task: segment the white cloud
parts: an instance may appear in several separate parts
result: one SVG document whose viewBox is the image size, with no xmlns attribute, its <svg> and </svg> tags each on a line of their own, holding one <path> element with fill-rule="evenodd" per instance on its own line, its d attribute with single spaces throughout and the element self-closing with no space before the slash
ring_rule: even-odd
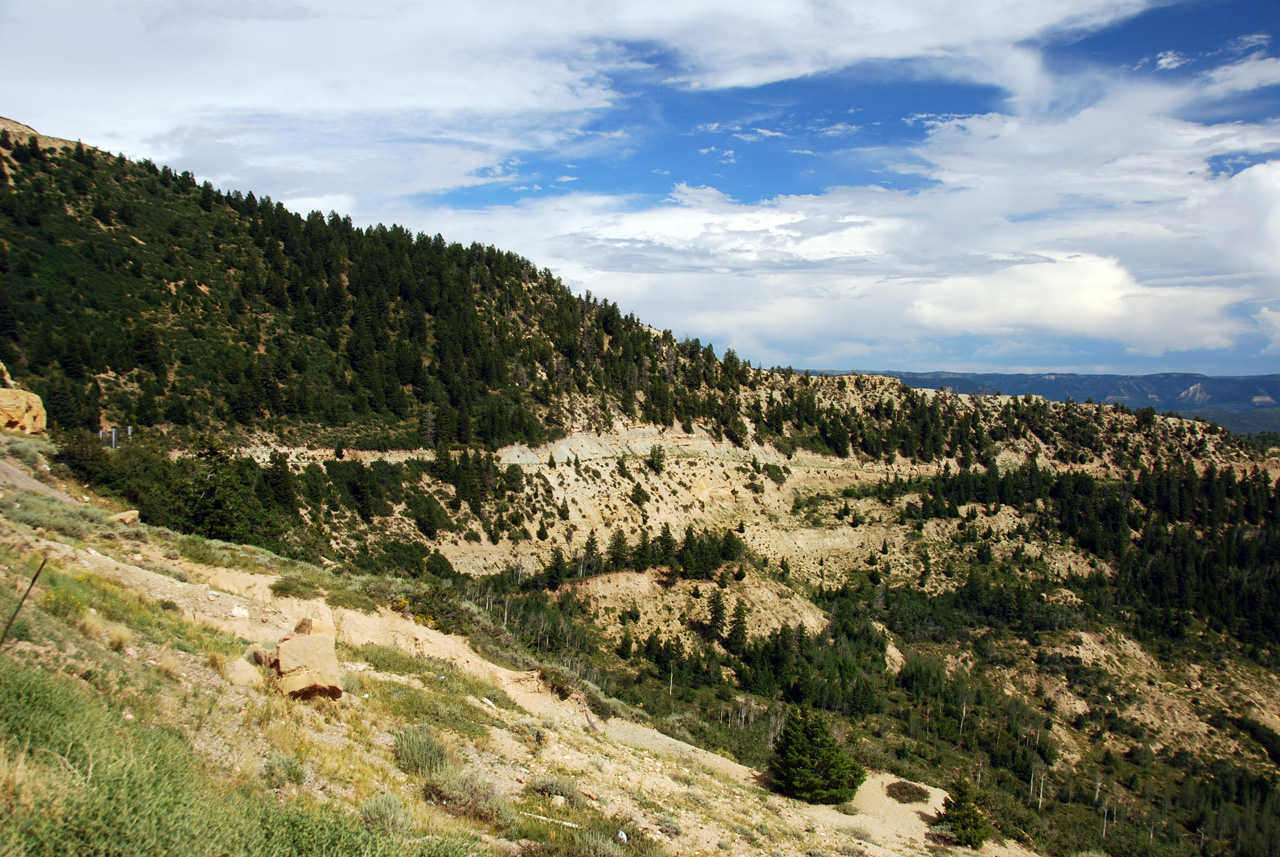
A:
<svg viewBox="0 0 1280 857">
<path fill-rule="evenodd" d="M 927 137 L 902 162 L 931 184 L 903 192 L 874 187 L 836 187 L 819 194 L 781 196 L 756 202 L 736 200 L 715 188 L 677 185 L 664 205 L 640 206 L 636 200 L 581 194 L 490 212 L 435 211 L 467 235 L 478 230 L 552 266 L 578 287 L 609 296 L 658 326 L 691 331 L 770 361 L 844 366 L 855 357 L 896 365 L 950 359 L 936 345 L 940 337 L 968 336 L 1021 342 L 1078 339 L 1115 342 L 1136 355 L 1231 348 L 1273 319 L 1245 308 L 1255 301 L 1280 301 L 1280 161 L 1256 164 L 1231 176 L 1214 174 L 1206 162 L 1217 155 L 1280 150 L 1280 126 L 1234 122 L 1213 126 L 1169 117 L 1200 92 L 1145 84 L 1118 87 L 1086 109 L 1059 118 L 988 115 L 929 120 Z"/>
<path fill-rule="evenodd" d="M 1186 57 L 1175 51 L 1164 51 L 1157 55 L 1156 68 L 1160 70 L 1169 70 L 1178 68 L 1188 63 L 1190 60 Z"/>
<path fill-rule="evenodd" d="M 1039 261 L 1010 265 L 981 275 L 949 278 L 926 285 L 911 306 L 911 313 L 927 326 L 953 334 L 1009 336 L 1039 333 L 1108 339 L 1128 345 L 1134 351 L 1157 355 L 1172 350 L 1214 349 L 1231 347 L 1242 327 L 1227 311 L 1240 300 L 1237 292 L 1222 288 L 1155 288 L 1141 285 L 1115 260 L 1095 256 L 1055 254 Z"/>
<path fill-rule="evenodd" d="M 1267 307 L 1262 307 L 1253 317 L 1269 338 L 1271 343 L 1261 352 L 1265 354 L 1280 354 L 1280 313 Z"/>
<path fill-rule="evenodd" d="M 1206 74 L 1208 84 L 1204 90 L 1207 95 L 1218 96 L 1280 84 L 1280 58 L 1268 57 L 1256 54 L 1243 60 L 1216 68 Z"/>
</svg>

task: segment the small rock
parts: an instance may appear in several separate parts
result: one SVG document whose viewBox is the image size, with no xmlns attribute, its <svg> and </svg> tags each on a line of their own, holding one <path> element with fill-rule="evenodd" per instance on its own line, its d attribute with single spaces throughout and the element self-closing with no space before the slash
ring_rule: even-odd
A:
<svg viewBox="0 0 1280 857">
<path fill-rule="evenodd" d="M 560 795 L 553 795 L 550 800 L 550 805 L 554 808 L 560 808 L 564 806 L 566 802 L 565 796 Z"/>
<path fill-rule="evenodd" d="M 231 617 L 239 619 L 249 619 L 250 613 L 248 609 L 239 605 L 235 605 L 231 611 Z"/>
<path fill-rule="evenodd" d="M 264 682 L 262 675 L 251 665 L 242 659 L 234 659 L 227 663 L 224 670 L 224 676 L 228 682 L 234 685 L 254 688 L 263 686 Z"/>
<path fill-rule="evenodd" d="M 132 526 L 138 523 L 140 514 L 138 510 L 129 510 L 110 516 L 107 520 L 127 526 Z"/>
</svg>

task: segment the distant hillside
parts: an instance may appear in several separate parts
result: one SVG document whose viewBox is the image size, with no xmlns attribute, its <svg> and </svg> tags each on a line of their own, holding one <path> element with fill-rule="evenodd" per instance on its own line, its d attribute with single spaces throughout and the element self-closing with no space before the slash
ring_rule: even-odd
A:
<svg viewBox="0 0 1280 857">
<path fill-rule="evenodd" d="M 1280 374 L 1241 377 L 1223 376 L 1217 377 L 1191 373 L 1165 373 L 1137 376 L 1060 373 L 1024 374 L 933 372 L 919 373 L 885 370 L 872 373 L 897 378 L 912 387 L 926 389 L 949 389 L 958 393 L 1002 393 L 1014 395 L 1029 393 L 1055 401 L 1073 400 L 1123 404 L 1131 408 L 1153 407 L 1160 413 L 1171 411 L 1214 421 L 1238 434 L 1280 429 Z"/>
</svg>

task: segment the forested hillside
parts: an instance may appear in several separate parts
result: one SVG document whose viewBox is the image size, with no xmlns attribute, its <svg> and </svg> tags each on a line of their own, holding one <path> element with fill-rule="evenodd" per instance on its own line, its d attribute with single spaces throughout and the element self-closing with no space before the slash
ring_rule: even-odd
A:
<svg viewBox="0 0 1280 857">
<path fill-rule="evenodd" d="M 943 786 L 963 778 L 1000 834 L 1052 853 L 1275 855 L 1280 844 L 1280 682 L 1280 595 L 1280 461 L 1213 426 L 1117 405 L 915 391 L 884 377 L 829 378 L 760 366 L 647 326 L 606 299 L 573 295 L 552 273 L 508 252 L 389 227 L 360 228 L 338 214 L 300 216 L 253 192 L 223 191 L 167 168 L 6 130 L 0 137 L 0 355 L 16 380 L 43 395 L 55 430 L 50 475 L 140 510 L 143 522 L 189 535 L 182 549 L 204 561 L 224 548 L 201 539 L 259 545 L 298 561 L 272 588 L 279 596 L 326 596 L 334 606 L 394 613 L 468 638 L 494 660 L 534 663 L 557 689 L 583 694 L 595 715 L 642 717 L 670 734 L 763 767 L 789 706 L 803 706 L 794 723 L 832 723 L 843 750 L 867 766 Z M 137 429 L 114 451 L 97 438 L 109 426 Z"/>
</svg>

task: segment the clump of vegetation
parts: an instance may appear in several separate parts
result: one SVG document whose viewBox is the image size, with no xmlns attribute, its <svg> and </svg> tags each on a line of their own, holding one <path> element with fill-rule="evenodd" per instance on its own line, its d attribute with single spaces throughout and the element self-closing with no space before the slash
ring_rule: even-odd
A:
<svg viewBox="0 0 1280 857">
<path fill-rule="evenodd" d="M 359 812 L 360 818 L 370 830 L 394 836 L 403 835 L 413 828 L 413 820 L 408 810 L 397 796 L 389 793 L 381 793 L 367 799 L 361 804 Z"/>
<path fill-rule="evenodd" d="M 586 805 L 586 799 L 571 779 L 561 775 L 547 774 L 535 777 L 528 785 L 528 789 L 537 793 L 547 796 L 562 796 L 569 805 L 580 808 Z"/>
<path fill-rule="evenodd" d="M 279 788 L 287 784 L 299 786 L 305 782 L 307 774 L 305 766 L 296 758 L 277 752 L 268 757 L 263 766 L 262 774 L 264 778 L 272 788 Z"/>
<path fill-rule="evenodd" d="M 465 816 L 493 824 L 508 825 L 515 821 L 515 814 L 511 807 L 496 791 L 493 785 L 470 771 L 450 766 L 443 769 L 429 778 L 424 787 L 424 799 L 442 807 L 451 814 Z"/>
<path fill-rule="evenodd" d="M 281 578 L 270 585 L 271 592 L 278 597 L 287 597 L 305 600 L 316 598 L 323 594 L 321 589 L 313 582 L 299 577 L 287 576 Z"/>
<path fill-rule="evenodd" d="M 886 794 L 900 803 L 908 804 L 913 803 L 924 803 L 929 800 L 930 794 L 927 789 L 917 784 L 904 781 L 895 781 L 885 787 Z"/>
<path fill-rule="evenodd" d="M 396 734 L 393 750 L 397 765 L 404 772 L 413 775 L 433 775 L 444 769 L 448 764 L 448 755 L 446 747 L 438 740 L 430 730 L 422 727 L 412 727 Z"/>
</svg>

